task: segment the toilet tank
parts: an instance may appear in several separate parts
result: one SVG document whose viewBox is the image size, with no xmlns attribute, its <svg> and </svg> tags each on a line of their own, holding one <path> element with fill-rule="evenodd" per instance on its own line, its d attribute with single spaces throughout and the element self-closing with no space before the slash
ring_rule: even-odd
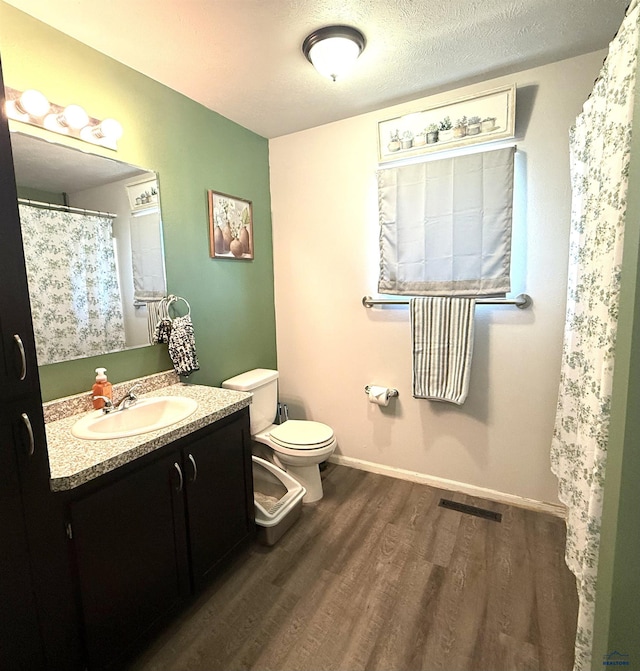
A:
<svg viewBox="0 0 640 671">
<path fill-rule="evenodd" d="M 221 386 L 228 389 L 251 392 L 254 396 L 249 407 L 250 417 L 250 431 L 253 436 L 273 423 L 276 416 L 278 398 L 277 387 L 278 371 L 269 369 L 254 369 L 231 378 L 222 382 Z"/>
</svg>

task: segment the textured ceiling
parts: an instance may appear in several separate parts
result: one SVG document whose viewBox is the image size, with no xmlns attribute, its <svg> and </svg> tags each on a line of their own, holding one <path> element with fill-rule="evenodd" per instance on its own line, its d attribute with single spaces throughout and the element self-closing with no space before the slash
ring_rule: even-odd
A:
<svg viewBox="0 0 640 671">
<path fill-rule="evenodd" d="M 93 0 L 7 0 L 12 5 L 266 137 L 271 138 L 492 77 L 605 48 L 620 25 L 629 0 L 279 0 L 110 0 L 106 4 Z M 343 80 L 334 83 L 318 75 L 301 53 L 301 44 L 307 34 L 320 27 L 337 23 L 353 25 L 366 34 L 367 46 L 353 71 Z"/>
</svg>

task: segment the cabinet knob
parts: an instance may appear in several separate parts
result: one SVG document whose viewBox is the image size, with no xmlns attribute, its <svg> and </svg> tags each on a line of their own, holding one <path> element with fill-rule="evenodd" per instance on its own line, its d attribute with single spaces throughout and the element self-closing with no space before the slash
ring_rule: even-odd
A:
<svg viewBox="0 0 640 671">
<path fill-rule="evenodd" d="M 20 337 L 18 334 L 14 334 L 14 340 L 18 348 L 19 353 L 20 357 L 20 367 L 19 380 L 22 381 L 26 378 L 27 370 L 27 364 L 24 346 Z"/>
<path fill-rule="evenodd" d="M 21 418 L 27 431 L 29 442 L 27 451 L 29 456 L 33 456 L 35 449 L 35 442 L 33 430 L 29 417 L 26 413 L 22 413 Z"/>
<path fill-rule="evenodd" d="M 194 458 L 192 454 L 190 453 L 189 452 L 188 458 L 192 465 L 193 471 L 193 475 L 191 479 L 192 482 L 195 482 L 197 478 L 198 472 L 196 463 Z"/>
<path fill-rule="evenodd" d="M 182 471 L 179 464 L 176 461 L 174 464 L 174 468 L 175 468 L 178 474 L 179 480 L 178 487 L 176 488 L 177 492 L 181 492 L 182 491 L 184 482 L 183 477 Z"/>
</svg>

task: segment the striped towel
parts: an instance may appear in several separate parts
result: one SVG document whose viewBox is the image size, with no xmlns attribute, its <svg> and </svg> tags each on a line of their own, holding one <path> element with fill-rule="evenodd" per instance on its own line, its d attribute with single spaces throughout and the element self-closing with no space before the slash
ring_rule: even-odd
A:
<svg viewBox="0 0 640 671">
<path fill-rule="evenodd" d="M 450 402 L 460 405 L 465 401 L 468 391 L 473 344 L 473 335 L 475 300 L 468 298 L 435 297 L 411 298 L 410 305 L 413 358 L 413 397 Z"/>
<path fill-rule="evenodd" d="M 147 300 L 146 302 L 148 313 L 148 320 L 147 322 L 149 338 L 149 342 L 154 343 L 167 341 L 157 340 L 157 333 L 158 325 L 165 320 L 170 321 L 168 310 L 167 297 L 156 300 Z"/>
</svg>

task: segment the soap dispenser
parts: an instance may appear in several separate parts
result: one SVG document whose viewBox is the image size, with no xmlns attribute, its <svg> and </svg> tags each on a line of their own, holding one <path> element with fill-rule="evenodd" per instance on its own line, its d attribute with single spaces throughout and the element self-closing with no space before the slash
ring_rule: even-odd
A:
<svg viewBox="0 0 640 671">
<path fill-rule="evenodd" d="M 112 385 L 108 380 L 106 374 L 106 368 L 98 368 L 94 370 L 97 373 L 95 382 L 92 389 L 93 396 L 102 396 L 112 399 Z M 103 399 L 99 398 L 93 398 L 93 406 L 95 409 L 99 409 L 103 408 L 105 403 Z"/>
</svg>

